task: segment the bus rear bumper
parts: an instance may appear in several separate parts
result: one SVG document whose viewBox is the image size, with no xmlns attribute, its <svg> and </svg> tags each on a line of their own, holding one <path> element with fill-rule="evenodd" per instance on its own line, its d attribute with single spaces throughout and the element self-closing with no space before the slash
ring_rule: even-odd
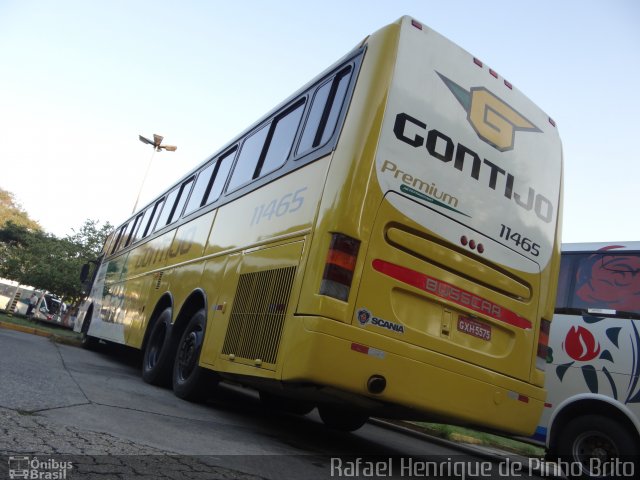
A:
<svg viewBox="0 0 640 480">
<path fill-rule="evenodd" d="M 322 317 L 298 316 L 292 318 L 293 327 L 283 357 L 281 380 L 286 383 L 301 383 L 332 386 L 330 390 L 357 397 L 374 400 L 377 407 L 372 409 L 371 415 L 398 417 L 398 411 L 408 415 L 405 419 L 424 419 L 440 422 L 472 425 L 527 436 L 534 433 L 544 406 L 545 393 L 543 389 L 521 381 L 372 332 Z M 384 378 L 384 389 L 379 393 L 372 393 L 371 378 Z M 381 383 L 373 382 L 379 388 Z"/>
</svg>

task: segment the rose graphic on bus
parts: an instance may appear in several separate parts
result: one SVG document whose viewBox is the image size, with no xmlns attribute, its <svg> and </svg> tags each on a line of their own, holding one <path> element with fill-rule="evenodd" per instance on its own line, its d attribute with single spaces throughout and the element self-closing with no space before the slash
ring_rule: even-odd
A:
<svg viewBox="0 0 640 480">
<path fill-rule="evenodd" d="M 640 273 L 640 257 L 631 255 L 610 255 L 594 254 L 581 265 L 577 273 L 577 279 L 576 296 L 586 304 L 592 306 L 630 312 L 640 312 L 640 283 L 637 278 Z M 615 246 L 609 246 L 602 250 L 613 250 L 621 247 Z"/>
<path fill-rule="evenodd" d="M 573 359 L 577 361 L 589 361 L 597 357 L 601 349 L 593 334 L 587 329 L 581 326 L 573 325 L 569 331 L 563 343 L 563 347 L 566 353 Z"/>
</svg>

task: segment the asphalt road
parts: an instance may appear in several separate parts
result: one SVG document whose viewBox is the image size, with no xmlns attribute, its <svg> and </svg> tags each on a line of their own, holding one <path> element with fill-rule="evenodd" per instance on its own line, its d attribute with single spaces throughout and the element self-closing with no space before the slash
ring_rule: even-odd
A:
<svg viewBox="0 0 640 480">
<path fill-rule="evenodd" d="M 369 423 L 354 433 L 333 432 L 324 427 L 315 411 L 306 416 L 279 414 L 264 409 L 253 392 L 236 388 L 224 388 L 205 405 L 192 404 L 176 398 L 171 391 L 146 384 L 140 378 L 140 355 L 127 349 L 111 348 L 101 353 L 54 343 L 46 338 L 0 329 L 0 478 L 33 478 L 31 471 L 46 472 L 39 478 L 73 478 L 274 479 L 377 478 L 432 478 L 433 465 L 426 461 L 437 461 L 443 478 L 530 478 L 527 464 L 517 471 L 505 456 L 500 464 L 493 462 L 480 451 L 462 451 L 447 445 Z"/>
</svg>

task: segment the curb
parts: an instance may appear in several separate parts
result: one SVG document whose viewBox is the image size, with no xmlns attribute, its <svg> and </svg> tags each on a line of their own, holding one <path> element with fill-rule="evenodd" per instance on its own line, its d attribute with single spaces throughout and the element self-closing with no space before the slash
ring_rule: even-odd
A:
<svg viewBox="0 0 640 480">
<path fill-rule="evenodd" d="M 549 462 L 547 466 L 541 466 L 535 463 L 536 466 L 532 467 L 530 462 L 530 458 L 519 454 L 500 449 L 496 447 L 466 443 L 466 436 L 461 435 L 454 441 L 435 436 L 413 428 L 384 420 L 376 418 L 370 418 L 369 423 L 423 440 L 453 449 L 472 456 L 477 457 L 496 463 L 520 464 L 524 467 L 529 465 L 527 470 L 521 470 L 547 478 L 561 478 L 566 479 L 557 469 L 552 468 L 553 462 Z M 470 437 L 471 440 L 476 440 Z"/>
<path fill-rule="evenodd" d="M 507 458 L 511 461 L 526 461 L 528 458 L 512 452 L 474 443 L 475 439 L 470 437 L 467 443 L 467 437 L 461 435 L 457 436 L 456 441 L 446 439 L 406 426 L 380 419 L 372 418 L 369 422 L 380 427 L 396 431 L 420 439 L 439 444 L 446 447 L 458 450 L 467 454 L 484 458 L 491 461 L 498 462 L 506 460 Z"/>
<path fill-rule="evenodd" d="M 81 346 L 80 341 L 60 336 L 53 333 L 43 331 L 38 329 L 34 327 L 29 327 L 21 325 L 17 325 L 12 323 L 0 320 L 0 328 L 31 334 L 51 339 L 52 340 L 57 343 L 75 346 Z"/>
</svg>

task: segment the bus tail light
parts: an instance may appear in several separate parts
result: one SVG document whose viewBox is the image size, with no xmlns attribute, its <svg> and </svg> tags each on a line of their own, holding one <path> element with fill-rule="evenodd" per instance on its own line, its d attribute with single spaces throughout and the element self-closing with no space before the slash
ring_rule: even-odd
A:
<svg viewBox="0 0 640 480">
<path fill-rule="evenodd" d="M 548 354 L 548 348 L 549 337 L 551 322 L 545 319 L 541 319 L 536 362 L 536 369 L 544 371 L 546 368 L 546 362 Z"/>
<path fill-rule="evenodd" d="M 320 294 L 347 301 L 349 294 L 355 268 L 360 242 L 348 236 L 338 233 L 333 233 L 329 248 L 321 285 L 320 290 Z"/>
</svg>

